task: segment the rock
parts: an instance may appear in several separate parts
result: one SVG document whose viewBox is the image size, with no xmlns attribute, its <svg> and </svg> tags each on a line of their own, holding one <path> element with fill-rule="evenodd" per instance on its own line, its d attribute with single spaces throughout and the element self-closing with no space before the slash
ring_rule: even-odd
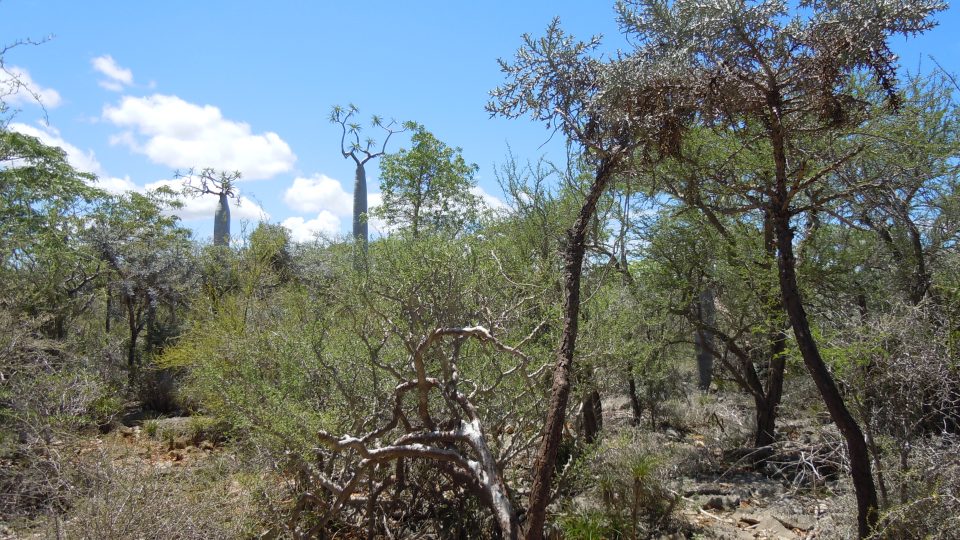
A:
<svg viewBox="0 0 960 540">
<path fill-rule="evenodd" d="M 191 417 L 172 417 L 154 420 L 157 426 L 157 432 L 162 434 L 166 432 L 178 435 L 185 435 L 191 432 Z"/>
<path fill-rule="evenodd" d="M 132 427 L 122 426 L 119 431 L 122 437 L 127 438 L 132 437 L 136 433 L 134 429 Z"/>
<path fill-rule="evenodd" d="M 756 526 L 756 531 L 764 533 L 765 537 L 779 539 L 792 539 L 797 537 L 792 530 L 787 528 L 773 516 L 769 514 L 764 514 Z"/>
<path fill-rule="evenodd" d="M 731 510 L 737 508 L 739 505 L 740 501 L 739 497 L 727 495 L 720 496 L 714 496 L 709 498 L 703 506 L 704 509 L 723 510 Z"/>
</svg>

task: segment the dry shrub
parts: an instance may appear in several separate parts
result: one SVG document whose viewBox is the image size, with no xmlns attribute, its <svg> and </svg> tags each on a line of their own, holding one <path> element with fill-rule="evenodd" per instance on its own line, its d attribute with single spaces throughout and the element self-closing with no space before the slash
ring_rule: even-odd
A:
<svg viewBox="0 0 960 540">
<path fill-rule="evenodd" d="M 900 503 L 891 504 L 884 512 L 875 538 L 918 539 L 954 539 L 960 529 L 960 456 L 956 453 L 960 445 L 960 438 L 951 434 L 915 441 L 910 461 L 906 469 L 890 467 L 888 474 L 899 493 L 889 495 Z"/>
<path fill-rule="evenodd" d="M 62 453 L 80 428 L 94 425 L 115 414 L 120 405 L 112 391 L 89 366 L 87 359 L 72 352 L 66 343 L 44 338 L 40 331 L 45 321 L 17 318 L 4 311 L 0 311 L 0 347 L 0 471 L 0 519 L 29 518 L 63 506 L 64 491 L 70 488 Z"/>
<path fill-rule="evenodd" d="M 830 342 L 835 366 L 847 388 L 847 396 L 861 420 L 872 456 L 882 510 L 882 518 L 877 538 L 955 538 L 960 522 L 960 503 L 956 496 L 960 488 L 960 462 L 956 456 L 960 436 L 960 366 L 955 349 L 954 325 L 941 306 L 929 301 L 916 306 L 897 304 L 865 321 L 850 321 Z"/>
<path fill-rule="evenodd" d="M 236 481 L 242 477 L 227 455 L 210 456 L 197 465 L 178 467 L 169 462 L 144 462 L 132 457 L 116 459 L 103 452 L 94 452 L 92 457 L 79 458 L 74 464 L 73 483 L 67 510 L 59 515 L 48 517 L 39 527 L 48 537 L 88 539 L 205 539 L 242 537 L 249 533 L 258 512 L 249 494 L 252 489 Z"/>
</svg>

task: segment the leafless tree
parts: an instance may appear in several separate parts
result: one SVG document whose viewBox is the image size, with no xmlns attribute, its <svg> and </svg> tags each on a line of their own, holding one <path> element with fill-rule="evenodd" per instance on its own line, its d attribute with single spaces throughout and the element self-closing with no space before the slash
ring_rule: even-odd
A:
<svg viewBox="0 0 960 540">
<path fill-rule="evenodd" d="M 450 478 L 454 485 L 474 495 L 491 511 L 497 527 L 505 537 L 516 538 L 519 528 L 518 512 L 502 469 L 526 450 L 529 442 L 502 432 L 490 433 L 478 409 L 477 399 L 498 391 L 501 385 L 517 377 L 529 384 L 545 371 L 546 365 L 533 369 L 534 360 L 519 349 L 531 338 L 524 339 L 518 347 L 507 346 L 482 326 L 455 328 L 436 328 L 417 342 L 406 341 L 410 352 L 408 370 L 398 370 L 373 358 L 375 365 L 393 376 L 396 382 L 391 398 L 391 411 L 371 430 L 363 434 L 337 435 L 322 431 L 317 434 L 325 452 L 331 452 L 340 465 L 322 470 L 316 467 L 309 469 L 312 482 L 329 493 L 331 501 L 310 536 L 316 534 L 347 505 L 363 509 L 371 523 L 376 520 L 375 509 L 388 498 L 390 487 L 396 492 L 404 490 L 411 462 L 424 461 L 432 464 Z M 494 362 L 489 367 L 497 373 L 485 382 L 461 378 L 461 350 L 470 339 L 516 359 L 507 366 Z M 376 475 L 375 471 L 385 469 L 389 464 L 396 473 L 385 477 Z M 445 343 L 450 351 L 436 351 Z M 377 528 L 371 524 L 367 531 Z"/>
</svg>

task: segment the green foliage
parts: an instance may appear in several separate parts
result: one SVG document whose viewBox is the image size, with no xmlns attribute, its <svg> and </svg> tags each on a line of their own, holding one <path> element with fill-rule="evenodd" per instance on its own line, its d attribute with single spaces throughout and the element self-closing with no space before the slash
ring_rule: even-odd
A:
<svg viewBox="0 0 960 540">
<path fill-rule="evenodd" d="M 78 238 L 85 225 L 84 214 L 104 202 L 105 193 L 90 186 L 94 179 L 91 175 L 78 172 L 69 165 L 62 150 L 43 145 L 35 138 L 2 129 L 0 133 L 0 258 L 0 303 L 33 317 L 51 315 L 47 332 L 54 336 L 62 336 L 66 320 L 82 311 L 87 303 L 90 284 L 96 273 L 96 259 Z"/>
<path fill-rule="evenodd" d="M 669 521 L 680 499 L 666 488 L 667 463 L 671 456 L 661 447 L 641 438 L 637 438 L 625 433 L 617 437 L 607 439 L 576 462 L 575 480 L 586 495 L 579 509 L 573 509 L 560 519 L 559 524 L 564 533 L 577 538 L 636 538 L 645 536 L 647 532 L 663 532 L 675 525 Z"/>
<path fill-rule="evenodd" d="M 185 302 L 187 293 L 192 287 L 194 273 L 189 231 L 178 226 L 178 218 L 169 215 L 166 210 L 179 204 L 173 192 L 160 190 L 143 195 L 131 192 L 113 197 L 88 219 L 92 223 L 85 232 L 86 239 L 98 257 L 110 269 L 105 281 L 108 294 L 118 296 L 129 331 L 128 364 L 132 368 L 137 362 L 137 341 L 141 330 L 148 332 L 147 351 L 163 346 L 166 335 L 172 333 L 169 326 L 175 318 L 175 310 Z M 163 307 L 167 308 L 167 326 L 161 323 Z"/>
<path fill-rule="evenodd" d="M 159 433 L 159 423 L 155 419 L 151 419 L 144 422 L 142 427 L 145 434 L 150 437 L 158 437 Z"/>
<path fill-rule="evenodd" d="M 460 148 L 450 148 L 421 125 L 409 122 L 405 127 L 413 132 L 411 149 L 402 149 L 395 153 L 383 155 L 380 164 L 380 188 L 382 195 L 382 204 L 374 211 L 374 215 L 385 220 L 389 227 L 407 231 L 415 237 L 425 233 L 445 232 L 454 235 L 472 230 L 476 225 L 481 210 L 482 200 L 470 190 L 476 186 L 475 175 L 478 169 L 477 165 L 467 163 L 462 157 Z"/>
<path fill-rule="evenodd" d="M 608 516 L 599 511 L 586 510 L 582 512 L 561 515 L 558 520 L 558 525 L 563 536 L 572 540 L 602 540 L 620 537 L 620 532 L 613 525 L 608 522 Z"/>
</svg>

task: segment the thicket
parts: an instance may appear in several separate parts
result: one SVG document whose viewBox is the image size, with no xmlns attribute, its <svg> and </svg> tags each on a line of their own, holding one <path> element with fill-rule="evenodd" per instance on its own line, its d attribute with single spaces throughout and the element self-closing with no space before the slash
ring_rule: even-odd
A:
<svg viewBox="0 0 960 540">
<path fill-rule="evenodd" d="M 642 537 L 665 531 L 694 532 L 676 516 L 685 503 L 679 478 L 737 466 L 856 499 L 856 508 L 836 518 L 862 538 L 948 537 L 959 525 L 960 337 L 960 206 L 957 193 L 958 112 L 953 80 L 944 74 L 908 77 L 899 85 L 886 40 L 928 28 L 940 3 L 815 3 L 802 15 L 777 2 L 719 4 L 622 2 L 619 17 L 638 49 L 609 60 L 594 55 L 595 42 L 577 43 L 553 22 L 542 39 L 527 38 L 516 60 L 502 63 L 508 82 L 492 94 L 491 113 L 544 119 L 571 141 L 568 163 L 524 163 L 511 155 L 497 173 L 509 208 L 493 212 L 470 192 L 476 168 L 418 124 L 407 122 L 415 146 L 380 158 L 390 204 L 379 210 L 393 232 L 368 241 L 362 215 L 349 238 L 294 244 L 285 228 L 261 222 L 252 233 L 210 246 L 195 241 L 171 213 L 180 195 L 167 191 L 110 195 L 69 165 L 63 152 L 5 128 L 0 131 L 0 367 L 0 519 L 21 527 L 52 527 L 58 535 L 204 537 L 264 534 L 276 537 Z M 92 437 L 138 421 L 142 414 L 192 416 L 237 458 L 205 466 L 178 496 L 161 477 L 129 471 L 81 450 Z M 835 422 L 839 430 L 799 459 L 782 419 Z M 381 154 L 342 144 L 365 184 L 365 160 Z M 354 107 L 332 115 L 350 137 Z M 162 439 L 155 421 L 143 429 Z M 121 507 L 125 526 L 109 515 Z"/>
</svg>

